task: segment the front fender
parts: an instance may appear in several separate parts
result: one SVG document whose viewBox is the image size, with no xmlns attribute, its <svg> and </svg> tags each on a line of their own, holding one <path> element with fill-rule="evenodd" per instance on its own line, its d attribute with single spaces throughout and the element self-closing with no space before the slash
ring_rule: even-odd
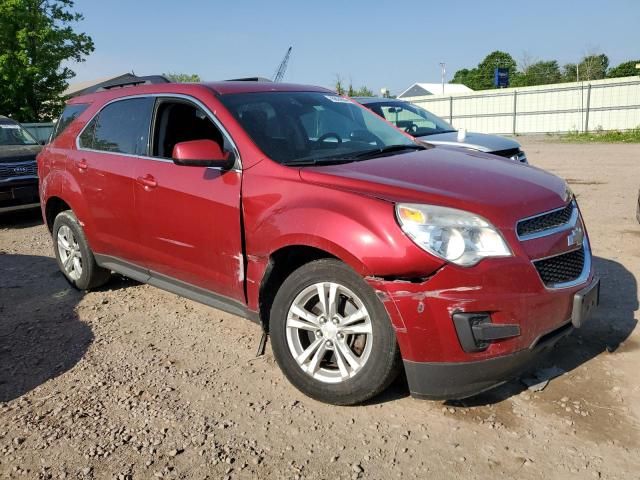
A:
<svg viewBox="0 0 640 480">
<path fill-rule="evenodd" d="M 403 278 L 426 277 L 439 268 L 444 263 L 420 249 L 402 232 L 395 219 L 394 206 L 391 202 L 327 186 L 303 183 L 294 169 L 278 169 L 286 171 L 276 176 L 264 176 L 258 165 L 245 172 L 243 183 L 243 208 L 246 248 L 248 262 L 247 275 L 249 302 L 250 306 L 257 305 L 257 299 L 250 293 L 259 285 L 271 255 L 284 247 L 297 245 L 313 247 L 331 254 L 347 264 L 363 277 L 386 277 Z"/>
</svg>

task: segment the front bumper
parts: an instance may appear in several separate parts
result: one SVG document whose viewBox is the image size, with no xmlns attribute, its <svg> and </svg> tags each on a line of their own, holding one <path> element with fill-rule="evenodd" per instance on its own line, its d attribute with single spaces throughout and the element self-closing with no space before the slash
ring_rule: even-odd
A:
<svg viewBox="0 0 640 480">
<path fill-rule="evenodd" d="M 572 332 L 576 328 L 580 328 L 598 303 L 600 283 L 599 278 L 594 278 L 591 283 L 573 296 L 574 305 L 571 319 L 557 328 L 538 337 L 530 347 L 513 353 L 478 361 L 457 363 L 435 362 L 421 362 L 403 361 L 412 396 L 419 398 L 438 399 L 461 399 L 483 392 L 506 382 L 524 372 L 553 348 L 558 341 Z"/>
<path fill-rule="evenodd" d="M 30 208 L 34 208 L 39 206 L 39 197 L 38 180 L 37 179 L 29 179 L 13 181 L 9 183 L 0 183 L 0 213 Z"/>
<path fill-rule="evenodd" d="M 465 398 L 489 390 L 514 378 L 524 372 L 536 362 L 541 360 L 560 339 L 571 333 L 574 328 L 570 321 L 557 329 L 541 337 L 540 341 L 530 348 L 510 354 L 478 361 L 458 363 L 434 362 L 414 362 L 405 360 L 404 365 L 411 395 L 417 398 L 421 398 L 437 400 Z"/>
<path fill-rule="evenodd" d="M 373 279 L 369 281 L 390 314 L 402 355 L 410 391 L 416 397 L 438 399 L 458 399 L 476 394 L 510 380 L 525 370 L 575 327 L 573 323 L 576 299 L 587 288 L 598 285 L 599 281 L 590 270 L 584 282 L 567 288 L 547 289 L 528 259 L 515 257 L 485 261 L 470 269 L 446 265 L 424 282 Z M 483 312 L 491 317 L 491 325 L 501 326 L 503 331 L 514 331 L 512 327 L 517 326 L 517 334 L 489 342 L 487 346 L 474 351 L 464 347 L 453 317 L 460 312 Z M 586 305 L 587 315 L 594 305 Z"/>
</svg>

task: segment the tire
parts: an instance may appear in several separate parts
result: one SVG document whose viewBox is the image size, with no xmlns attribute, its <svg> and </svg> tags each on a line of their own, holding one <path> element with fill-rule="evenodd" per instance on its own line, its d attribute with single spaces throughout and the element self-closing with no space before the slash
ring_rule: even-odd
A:
<svg viewBox="0 0 640 480">
<path fill-rule="evenodd" d="M 76 288 L 80 290 L 89 290 L 94 289 L 106 283 L 110 277 L 110 271 L 98 266 L 81 227 L 75 215 L 70 209 L 58 214 L 54 220 L 53 231 L 54 251 L 59 268 L 69 282 Z"/>
<path fill-rule="evenodd" d="M 317 400 L 337 405 L 354 405 L 365 401 L 384 391 L 397 376 L 400 370 L 400 356 L 395 334 L 390 320 L 384 307 L 368 284 L 344 263 L 333 259 L 321 259 L 304 265 L 293 272 L 283 283 L 275 297 L 271 311 L 269 328 L 275 359 L 289 381 L 304 394 Z M 325 304 L 320 304 L 320 298 L 325 298 Z"/>
</svg>

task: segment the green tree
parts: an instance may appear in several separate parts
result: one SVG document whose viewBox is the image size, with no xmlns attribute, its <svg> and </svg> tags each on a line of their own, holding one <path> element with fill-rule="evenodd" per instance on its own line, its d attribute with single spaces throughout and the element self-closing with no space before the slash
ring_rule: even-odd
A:
<svg viewBox="0 0 640 480">
<path fill-rule="evenodd" d="M 566 63 L 562 68 L 561 80 L 564 82 L 573 82 L 577 81 L 577 65 L 574 63 Z"/>
<path fill-rule="evenodd" d="M 345 83 L 341 75 L 336 75 L 335 79 L 334 90 L 340 95 L 345 95 L 349 97 L 374 97 L 374 92 L 367 87 L 363 86 L 359 88 L 354 88 L 352 83 L 353 82 L 349 81 L 349 85 L 345 88 Z"/>
<path fill-rule="evenodd" d="M 173 73 L 163 73 L 163 75 L 172 82 L 179 83 L 197 83 L 201 82 L 201 77 L 197 74 Z"/>
<path fill-rule="evenodd" d="M 363 86 L 359 88 L 354 90 L 351 86 L 350 88 L 352 91 L 352 95 L 349 96 L 358 97 L 373 97 L 374 95 L 373 91 L 368 88 L 369 87 Z"/>
<path fill-rule="evenodd" d="M 345 95 L 346 91 L 344 87 L 344 83 L 341 76 L 340 75 L 336 75 L 335 83 L 334 88 L 336 92 L 340 95 Z"/>
<path fill-rule="evenodd" d="M 470 70 L 466 68 L 456 71 L 450 83 L 463 84 L 468 86 L 476 81 L 472 77 L 477 73 L 477 69 Z"/>
<path fill-rule="evenodd" d="M 612 68 L 607 72 L 607 78 L 614 78 L 632 76 L 640 75 L 640 69 L 635 68 L 637 64 L 640 64 L 640 60 L 634 60 L 630 61 L 624 62 Z"/>
<path fill-rule="evenodd" d="M 0 5 L 0 111 L 20 121 L 36 121 L 52 119 L 58 115 L 64 103 L 62 94 L 68 85 L 68 80 L 74 77 L 75 73 L 62 63 L 72 61 L 81 62 L 95 49 L 92 39 L 84 33 L 77 33 L 73 28 L 75 24 L 83 19 L 82 15 L 74 11 L 74 0 L 1 0 Z"/>
<path fill-rule="evenodd" d="M 495 68 L 504 68 L 508 69 L 510 82 L 513 83 L 516 79 L 518 75 L 516 62 L 510 54 L 502 51 L 494 51 L 488 55 L 479 63 L 477 67 L 470 70 L 464 69 L 456 71 L 450 83 L 461 83 L 474 90 L 481 90 L 494 88 L 494 74 Z"/>
<path fill-rule="evenodd" d="M 591 54 L 584 57 L 577 67 L 579 67 L 578 80 L 583 81 L 596 80 L 605 78 L 609 63 L 608 57 L 604 54 Z"/>
<path fill-rule="evenodd" d="M 558 62 L 554 60 L 548 61 L 538 61 L 524 67 L 511 84 L 513 86 L 528 86 L 558 83 L 562 80 L 562 76 Z"/>
</svg>

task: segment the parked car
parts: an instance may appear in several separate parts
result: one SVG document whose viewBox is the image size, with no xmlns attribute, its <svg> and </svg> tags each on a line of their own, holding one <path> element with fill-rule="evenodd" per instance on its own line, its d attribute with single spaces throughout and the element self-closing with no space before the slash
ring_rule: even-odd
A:
<svg viewBox="0 0 640 480">
<path fill-rule="evenodd" d="M 375 113 L 398 127 L 417 139 L 435 145 L 449 145 L 489 153 L 503 157 L 522 163 L 528 163 L 526 155 L 519 143 L 512 139 L 506 137 L 472 132 L 459 131 L 448 123 L 432 113 L 416 105 L 401 100 L 371 97 L 358 97 L 354 99 Z"/>
<path fill-rule="evenodd" d="M 39 205 L 36 155 L 41 151 L 41 145 L 17 122 L 5 116 L 0 116 L 0 213 L 37 207 Z"/>
<path fill-rule="evenodd" d="M 288 379 L 307 396 L 335 404 L 357 404 L 383 391 L 404 367 L 412 395 L 430 398 L 462 398 L 490 388 L 513 377 L 573 329 L 581 326 L 598 301 L 599 282 L 592 270 L 590 246 L 578 205 L 565 181 L 545 171 L 507 162 L 488 154 L 424 146 L 354 102 L 318 87 L 254 82 L 223 82 L 204 84 L 170 84 L 124 88 L 70 99 L 62 118 L 72 118 L 38 157 L 43 218 L 52 233 L 58 265 L 71 284 L 84 291 L 104 284 L 113 271 L 260 323 L 271 339 L 274 357 Z M 468 155 L 483 158 L 483 162 L 468 162 Z"/>
</svg>

